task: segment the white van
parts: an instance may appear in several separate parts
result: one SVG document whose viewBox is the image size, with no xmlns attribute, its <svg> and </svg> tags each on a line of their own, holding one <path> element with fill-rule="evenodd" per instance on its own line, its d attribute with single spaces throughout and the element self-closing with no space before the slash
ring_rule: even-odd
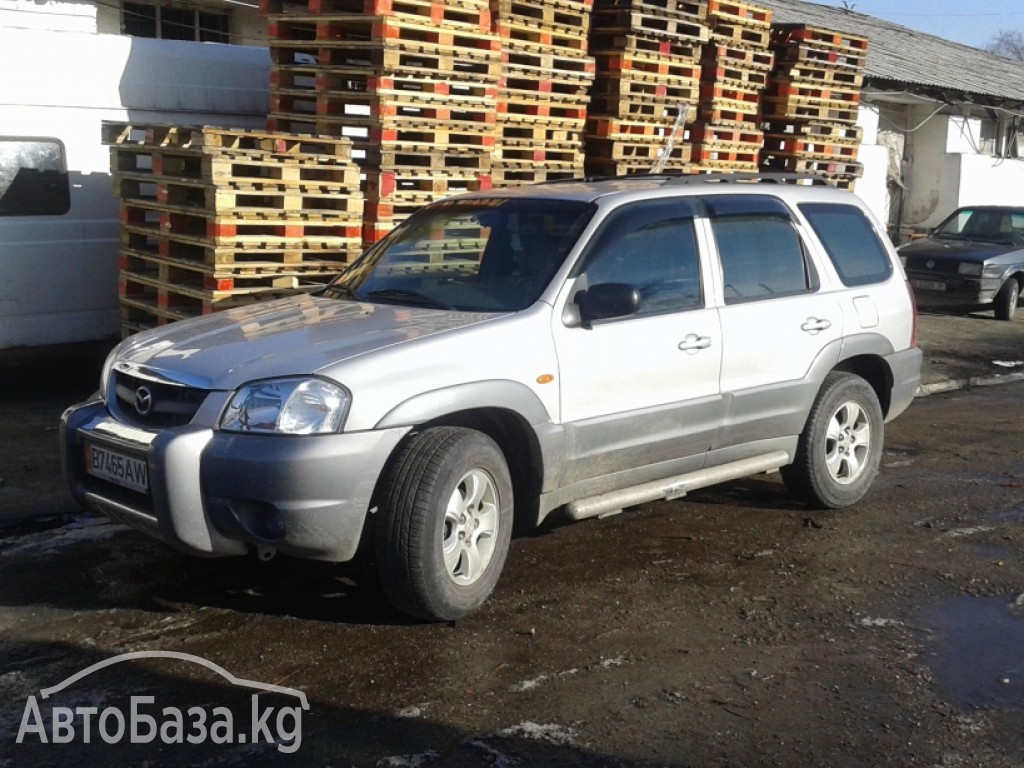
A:
<svg viewBox="0 0 1024 768">
<path fill-rule="evenodd" d="M 138 38 L 124 36 L 0 28 L 0 163 L 0 349 L 99 339 L 118 334 L 118 262 L 119 212 L 110 177 L 109 148 L 102 144 L 102 122 L 113 121 L 153 124 L 201 124 L 241 128 L 264 127 L 267 114 L 270 60 L 266 48 Z"/>
</svg>

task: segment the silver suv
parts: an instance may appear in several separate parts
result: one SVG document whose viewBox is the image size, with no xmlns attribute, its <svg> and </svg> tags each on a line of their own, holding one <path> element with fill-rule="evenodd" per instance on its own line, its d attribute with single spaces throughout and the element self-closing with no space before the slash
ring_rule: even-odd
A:
<svg viewBox="0 0 1024 768">
<path fill-rule="evenodd" d="M 426 206 L 358 259 L 325 290 L 167 325 L 127 338 L 108 356 L 95 400 L 70 408 L 62 418 L 62 450 L 69 485 L 78 502 L 197 555 L 287 555 L 331 561 L 348 561 L 365 545 L 396 608 L 420 618 L 453 620 L 479 607 L 493 590 L 506 557 L 514 523 L 537 524 L 555 509 L 580 520 L 751 474 L 779 471 L 794 495 L 815 507 L 838 508 L 855 503 L 870 489 L 883 448 L 883 424 L 906 409 L 918 388 L 921 361 L 912 296 L 895 253 L 857 196 L 806 179 L 734 176 L 641 176 L 589 182 L 553 183 L 456 197 Z"/>
</svg>

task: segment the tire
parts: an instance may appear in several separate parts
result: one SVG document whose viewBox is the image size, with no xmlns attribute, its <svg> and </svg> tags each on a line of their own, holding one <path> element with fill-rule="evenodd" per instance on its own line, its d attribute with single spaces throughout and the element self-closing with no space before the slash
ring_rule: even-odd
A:
<svg viewBox="0 0 1024 768">
<path fill-rule="evenodd" d="M 505 458 L 493 440 L 478 431 L 457 427 L 435 427 L 413 436 L 391 463 L 375 528 L 375 548 L 377 565 L 383 589 L 396 609 L 421 619 L 449 621 L 459 619 L 484 604 L 495 587 L 508 552 L 514 516 L 512 483 Z"/>
<path fill-rule="evenodd" d="M 799 439 L 795 461 L 780 471 L 789 490 L 812 506 L 828 509 L 837 509 L 853 505 L 866 494 L 877 474 L 884 442 L 884 421 L 878 398 L 869 384 L 857 375 L 833 371 L 826 377 L 812 407 L 804 430 Z"/>
<path fill-rule="evenodd" d="M 1020 290 L 1020 286 L 1016 278 L 1009 278 L 1003 285 L 994 297 L 995 318 L 1000 320 L 1009 321 L 1013 319 L 1017 307 Z"/>
</svg>

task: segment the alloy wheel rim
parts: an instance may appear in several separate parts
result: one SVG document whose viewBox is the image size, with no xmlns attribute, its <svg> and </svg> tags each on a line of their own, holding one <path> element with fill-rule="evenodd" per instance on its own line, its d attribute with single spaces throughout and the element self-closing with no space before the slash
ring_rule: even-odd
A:
<svg viewBox="0 0 1024 768">
<path fill-rule="evenodd" d="M 829 421 L 825 444 L 825 462 L 827 470 L 832 480 L 841 485 L 848 485 L 856 481 L 865 470 L 871 447 L 871 428 L 867 412 L 856 402 L 850 401 L 841 405 L 833 414 Z"/>
<path fill-rule="evenodd" d="M 465 586 L 475 583 L 484 573 L 493 556 L 497 540 L 498 526 L 498 493 L 494 479 L 484 470 L 477 468 L 469 471 L 457 483 L 446 505 L 443 530 L 443 556 L 448 576 L 457 584 Z"/>
</svg>

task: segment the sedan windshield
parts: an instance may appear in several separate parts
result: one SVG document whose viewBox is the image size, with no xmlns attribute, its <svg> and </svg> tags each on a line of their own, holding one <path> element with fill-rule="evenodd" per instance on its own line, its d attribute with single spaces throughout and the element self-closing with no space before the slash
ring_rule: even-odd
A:
<svg viewBox="0 0 1024 768">
<path fill-rule="evenodd" d="M 325 295 L 362 301 L 464 311 L 503 312 L 521 310 L 535 302 L 566 257 L 595 208 L 587 203 L 524 198 L 480 198 L 455 200 L 431 206 L 417 213 L 356 261 L 326 289 Z"/>
<path fill-rule="evenodd" d="M 978 208 L 964 208 L 955 212 L 936 229 L 935 235 L 942 238 L 1000 243 L 1024 243 L 1024 209 Z"/>
</svg>

